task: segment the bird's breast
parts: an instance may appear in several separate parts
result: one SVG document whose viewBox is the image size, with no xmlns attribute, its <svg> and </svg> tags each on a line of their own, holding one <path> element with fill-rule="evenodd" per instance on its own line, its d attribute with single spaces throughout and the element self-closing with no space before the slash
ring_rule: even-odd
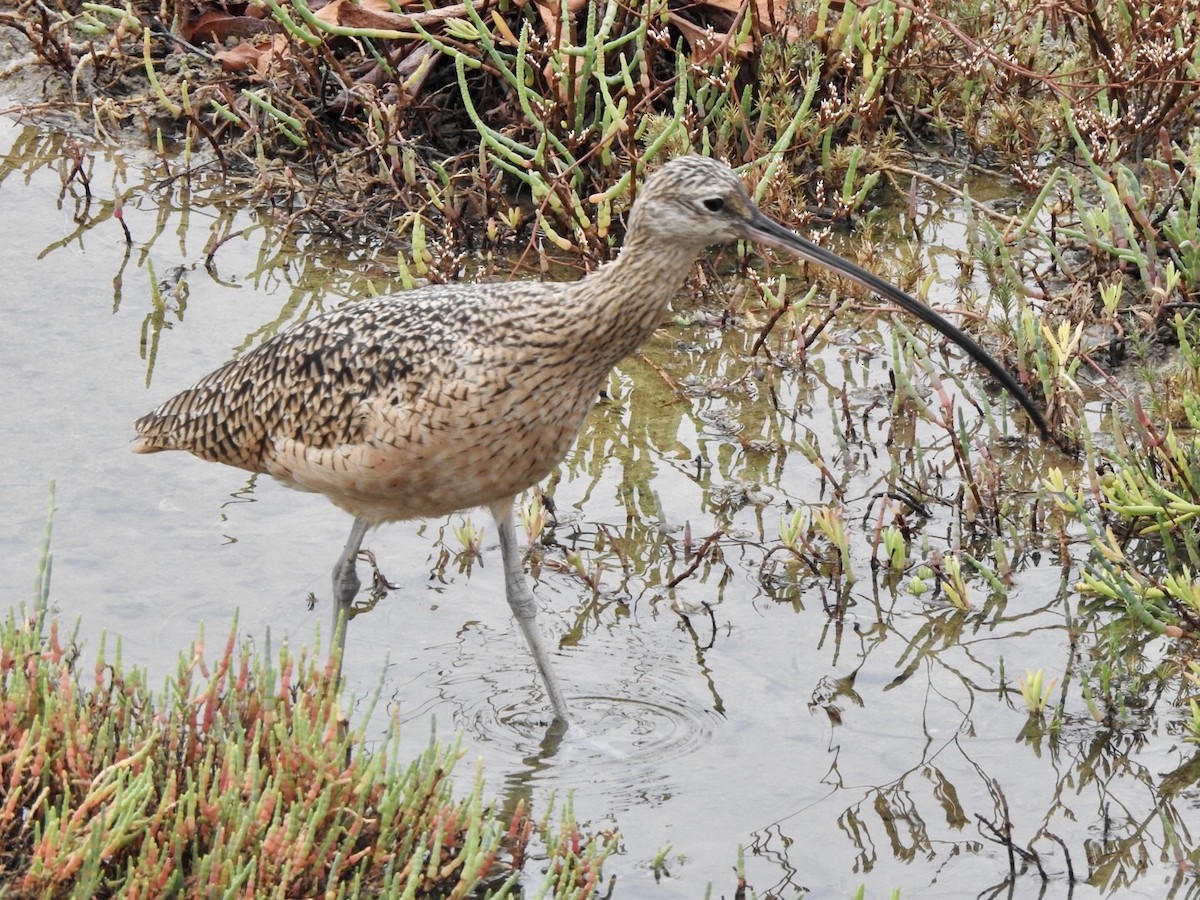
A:
<svg viewBox="0 0 1200 900">
<path fill-rule="evenodd" d="M 437 516 L 510 498 L 546 477 L 567 454 L 596 397 L 598 386 L 576 384 L 577 373 L 565 383 L 545 367 L 496 365 L 486 378 L 432 377 L 422 390 L 402 399 L 387 395 L 365 400 L 355 412 L 354 441 L 333 446 L 315 447 L 293 437 L 276 437 L 266 469 L 271 475 L 294 487 L 326 494 L 332 501 L 353 514 L 377 522 Z M 481 371 L 478 365 L 464 367 L 470 374 Z"/>
</svg>

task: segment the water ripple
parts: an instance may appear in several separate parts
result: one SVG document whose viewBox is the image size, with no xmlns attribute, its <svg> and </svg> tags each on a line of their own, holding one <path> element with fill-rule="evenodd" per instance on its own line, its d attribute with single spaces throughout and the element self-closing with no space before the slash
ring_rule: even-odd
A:
<svg viewBox="0 0 1200 900">
<path fill-rule="evenodd" d="M 523 653 L 494 653 L 498 638 L 490 634 L 491 654 L 460 653 L 457 664 L 441 671 L 436 690 L 445 697 L 455 697 L 459 707 L 454 722 L 487 760 L 489 772 L 505 771 L 508 784 L 547 790 L 586 785 L 588 791 L 604 795 L 612 812 L 640 804 L 661 802 L 672 794 L 676 762 L 705 746 L 726 719 L 715 710 L 706 680 L 697 672 L 694 659 L 667 631 L 653 635 L 635 628 L 618 628 L 611 632 L 602 629 L 589 634 L 586 649 L 562 651 L 558 669 L 565 687 L 572 722 L 566 731 L 552 721 L 547 701 L 530 660 Z M 606 693 L 570 694 L 571 686 L 596 686 Z"/>
<path fill-rule="evenodd" d="M 703 747 L 712 735 L 716 714 L 690 709 L 686 705 L 621 697 L 591 695 L 568 697 L 573 723 L 565 731 L 530 712 L 524 697 L 513 703 L 476 705 L 460 723 L 470 737 L 518 763 L 508 779 L 549 787 L 564 784 L 587 785 L 589 791 L 607 795 L 613 811 L 666 798 L 671 793 L 670 768 L 664 761 L 674 761 Z"/>
</svg>

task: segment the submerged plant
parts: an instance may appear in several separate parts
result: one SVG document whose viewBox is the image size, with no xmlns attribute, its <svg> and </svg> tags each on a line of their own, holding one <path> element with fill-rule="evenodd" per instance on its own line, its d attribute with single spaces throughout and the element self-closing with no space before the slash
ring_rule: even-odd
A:
<svg viewBox="0 0 1200 900">
<path fill-rule="evenodd" d="M 520 505 L 518 512 L 519 518 L 526 535 L 528 545 L 532 547 L 541 540 L 549 520 L 549 516 L 539 491 L 535 491 L 530 493 L 526 501 Z"/>
<path fill-rule="evenodd" d="M 963 577 L 962 572 L 961 560 L 957 554 L 946 554 L 942 560 L 943 577 L 941 582 L 943 590 L 953 606 L 960 610 L 968 610 L 972 607 L 969 589 Z"/>
<path fill-rule="evenodd" d="M 907 566 L 907 544 L 902 530 L 894 525 L 888 525 L 881 534 L 889 565 L 895 572 L 902 572 Z"/>
<path fill-rule="evenodd" d="M 1017 684 L 1030 715 L 1041 716 L 1049 702 L 1052 691 L 1058 682 L 1058 678 L 1052 678 L 1047 682 L 1044 678 L 1043 669 L 1034 670 L 1027 669 L 1024 678 L 1017 678 Z"/>
<path fill-rule="evenodd" d="M 806 516 L 804 508 L 797 508 L 791 516 L 781 515 L 779 523 L 779 534 L 781 545 L 794 552 L 799 554 L 806 529 Z"/>
<path fill-rule="evenodd" d="M 1190 714 L 1185 720 L 1184 724 L 1185 730 L 1185 736 L 1188 741 L 1196 744 L 1200 744 L 1200 703 L 1195 699 L 1189 700 Z"/>
<path fill-rule="evenodd" d="M 482 559 L 481 551 L 484 534 L 483 526 L 477 527 L 469 516 L 463 516 L 458 524 L 454 526 L 453 531 L 456 539 L 462 549 L 461 552 L 468 557 L 475 559 Z"/>
<path fill-rule="evenodd" d="M 843 512 L 840 508 L 832 506 L 822 506 L 813 515 L 813 525 L 831 544 L 837 550 L 841 576 L 848 584 L 855 581 L 850 554 L 849 539 Z"/>
</svg>

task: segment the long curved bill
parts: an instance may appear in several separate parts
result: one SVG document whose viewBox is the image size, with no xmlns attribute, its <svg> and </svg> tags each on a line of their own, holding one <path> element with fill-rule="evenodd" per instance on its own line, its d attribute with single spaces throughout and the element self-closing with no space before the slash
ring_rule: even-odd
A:
<svg viewBox="0 0 1200 900">
<path fill-rule="evenodd" d="M 874 274 L 807 240 L 776 222 L 756 209 L 744 225 L 744 238 L 790 253 L 840 274 L 892 302 L 936 329 L 960 346 L 979 364 L 995 377 L 1025 410 L 1036 425 L 1044 439 L 1049 438 L 1049 429 L 1041 413 L 1028 395 L 1012 376 L 971 337 L 949 322 L 929 307 Z"/>
</svg>

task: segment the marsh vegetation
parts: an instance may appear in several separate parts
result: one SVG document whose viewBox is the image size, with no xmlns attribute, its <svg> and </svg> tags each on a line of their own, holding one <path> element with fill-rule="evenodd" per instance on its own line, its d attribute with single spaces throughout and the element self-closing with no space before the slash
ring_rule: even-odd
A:
<svg viewBox="0 0 1200 900">
<path fill-rule="evenodd" d="M 804 623 L 823 674 L 801 683 L 809 719 L 788 718 L 786 730 L 828 729 L 829 748 L 788 747 L 843 804 L 792 833 L 787 818 L 722 835 L 729 878 L 713 895 L 787 896 L 865 882 L 876 897 L 898 884 L 992 884 L 981 897 L 1048 879 L 1094 893 L 1195 896 L 1200 758 L 1200 353 L 1195 316 L 1200 262 L 1200 12 L 1193 5 L 781 1 L 406 4 L 400 0 L 164 4 L 22 0 L 0 13 L 10 78 L 37 78 L 7 110 L 29 123 L 0 164 L 0 189 L 52 169 L 77 243 L 105 222 L 129 237 L 112 300 L 140 328 L 140 371 L 152 382 L 164 339 L 201 316 L 188 281 L 237 269 L 237 246 L 259 241 L 253 280 L 286 283 L 280 302 L 244 330 L 243 348 L 338 297 L 400 290 L 423 279 L 567 277 L 612 257 L 624 213 L 646 170 L 686 149 L 738 163 L 764 208 L 956 317 L 1043 402 L 1056 441 L 1044 445 L 989 387 L 909 324 L 837 281 L 735 248 L 700 265 L 666 335 L 621 369 L 574 453 L 523 516 L 540 585 L 566 603 L 562 649 L 623 646 L 631 619 L 676 617 L 705 689 L 683 697 L 690 747 L 757 702 L 776 673 L 735 696 L 717 653 L 789 664 L 781 615 Z M 697 896 L 683 860 L 668 849 L 623 847 L 608 829 L 510 803 L 489 807 L 481 787 L 449 793 L 452 748 L 436 746 L 409 768 L 386 742 L 360 753 L 369 708 L 339 732 L 336 693 L 314 654 L 243 656 L 236 640 L 212 660 L 187 656 L 168 692 L 157 695 L 91 645 L 79 650 L 46 615 L 48 588 L 3 629 L 0 816 L 7 884 L 21 897 L 212 884 L 249 893 L 457 895 L 515 889 L 533 832 L 546 868 L 521 882 L 540 896 L 602 896 L 623 854 L 651 873 L 662 896 Z M 478 530 L 468 517 L 421 532 L 434 580 L 482 583 Z M 854 782 L 839 772 L 840 734 L 923 744 L 910 767 Z M 845 883 L 809 875 L 834 828 L 847 849 Z M 240 831 L 214 787 L 236 777 L 261 832 Z M 114 145 L 150 147 L 143 175 L 114 177 L 104 155 Z M 750 739 L 762 756 L 782 727 L 775 719 Z M 171 254 L 187 260 L 182 276 L 162 265 Z"/>
</svg>

